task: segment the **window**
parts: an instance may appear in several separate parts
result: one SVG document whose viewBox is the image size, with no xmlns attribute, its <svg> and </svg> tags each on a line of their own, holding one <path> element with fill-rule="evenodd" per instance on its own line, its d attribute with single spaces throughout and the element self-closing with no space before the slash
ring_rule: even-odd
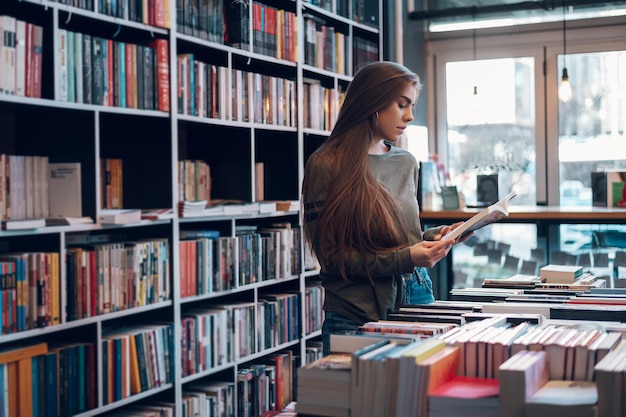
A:
<svg viewBox="0 0 626 417">
<path fill-rule="evenodd" d="M 503 196 L 513 188 L 518 194 L 511 205 L 535 205 L 592 206 L 591 173 L 599 169 L 626 169 L 626 138 L 624 130 L 626 119 L 626 35 L 620 22 L 609 20 L 606 25 L 594 21 L 580 22 L 568 32 L 568 54 L 563 56 L 563 34 L 559 23 L 539 25 L 536 30 L 529 25 L 519 30 L 501 29 L 478 32 L 478 54 L 472 52 L 472 31 L 431 35 L 426 47 L 430 69 L 425 85 L 428 97 L 430 148 L 447 167 L 452 184 L 464 192 L 466 203 L 476 201 L 476 175 L 497 173 L 499 177 L 499 195 Z M 608 262 L 608 269 L 595 271 L 608 275 L 625 242 L 610 238 L 626 232 L 626 226 L 608 225 L 560 225 L 557 240 L 539 236 L 535 224 L 497 224 L 480 231 L 469 245 L 458 245 L 453 251 L 454 286 L 479 286 L 484 278 L 511 276 L 510 267 L 515 264 L 518 272 L 529 271 L 550 261 L 558 253 L 569 254 L 568 259 L 598 267 Z M 567 103 L 558 102 L 557 91 L 563 64 L 568 70 L 574 97 Z M 547 248 L 547 239 L 556 246 Z"/>
<path fill-rule="evenodd" d="M 503 196 L 514 190 L 519 195 L 510 203 L 531 205 L 536 203 L 535 178 L 535 148 L 534 89 L 528 87 L 534 85 L 534 59 L 530 57 L 470 61 L 448 62 L 445 73 L 447 112 L 447 164 L 451 182 L 463 192 L 467 205 L 477 204 L 477 176 L 497 174 L 498 182 L 498 196 Z"/>
</svg>

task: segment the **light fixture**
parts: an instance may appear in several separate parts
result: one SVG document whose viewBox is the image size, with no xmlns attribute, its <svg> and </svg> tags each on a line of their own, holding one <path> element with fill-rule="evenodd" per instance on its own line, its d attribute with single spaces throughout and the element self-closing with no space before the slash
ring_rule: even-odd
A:
<svg viewBox="0 0 626 417">
<path fill-rule="evenodd" d="M 572 97 L 572 91 L 566 66 L 566 35 L 565 2 L 563 0 L 563 58 L 564 64 L 563 68 L 562 73 L 561 83 L 558 90 L 558 96 L 560 100 L 564 103 L 569 101 Z"/>
</svg>

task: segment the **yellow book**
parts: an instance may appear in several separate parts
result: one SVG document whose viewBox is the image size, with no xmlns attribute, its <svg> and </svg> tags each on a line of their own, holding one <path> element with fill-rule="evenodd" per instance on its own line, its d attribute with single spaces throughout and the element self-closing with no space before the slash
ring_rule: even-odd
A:
<svg viewBox="0 0 626 417">
<path fill-rule="evenodd" d="M 32 389 L 33 385 L 32 376 L 32 358 L 28 357 L 17 362 L 17 383 L 18 405 L 19 417 L 32 417 L 33 413 L 32 400 Z"/>
<path fill-rule="evenodd" d="M 130 343 L 130 390 L 131 394 L 136 394 L 141 392 L 141 386 L 139 370 L 138 353 L 134 335 L 130 335 L 129 339 Z"/>
</svg>

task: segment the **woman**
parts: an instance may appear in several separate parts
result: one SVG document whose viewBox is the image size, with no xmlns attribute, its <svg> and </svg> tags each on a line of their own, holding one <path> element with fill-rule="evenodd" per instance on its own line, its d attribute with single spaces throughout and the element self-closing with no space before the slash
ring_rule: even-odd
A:
<svg viewBox="0 0 626 417">
<path fill-rule="evenodd" d="M 356 329 L 365 322 L 383 319 L 405 301 L 412 303 L 428 303 L 433 301 L 432 284 L 424 267 L 432 267 L 448 253 L 455 241 L 442 241 L 441 237 L 460 224 L 430 229 L 422 233 L 417 204 L 418 163 L 412 155 L 394 145 L 413 118 L 412 111 L 417 101 L 420 85 L 418 76 L 403 66 L 392 62 L 376 62 L 364 66 L 354 77 L 348 88 L 334 128 L 329 137 L 307 162 L 303 184 L 304 232 L 321 266 L 320 276 L 325 290 L 325 318 L 322 333 L 325 354 L 329 353 L 329 333 Z M 404 300 L 403 284 L 411 293 L 411 299 Z"/>
</svg>

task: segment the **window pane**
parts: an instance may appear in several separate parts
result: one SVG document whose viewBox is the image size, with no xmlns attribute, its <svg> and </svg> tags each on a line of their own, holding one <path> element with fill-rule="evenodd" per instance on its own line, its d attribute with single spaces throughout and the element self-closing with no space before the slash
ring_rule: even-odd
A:
<svg viewBox="0 0 626 417">
<path fill-rule="evenodd" d="M 602 180 L 598 183 L 591 174 L 608 171 L 626 171 L 626 139 L 624 130 L 626 126 L 626 50 L 561 55 L 558 61 L 559 77 L 566 66 L 572 91 L 571 100 L 564 102 L 559 100 L 558 111 L 559 143 L 559 202 L 561 206 L 615 206 L 626 196 L 623 185 L 612 186 L 611 176 L 593 176 Z M 608 280 L 607 286 L 624 286 L 626 271 L 621 260 L 626 249 L 626 227 L 621 225 L 560 225 L 559 251 L 577 257 L 578 262 L 595 274 Z M 609 194 L 609 188 L 615 194 L 614 200 Z"/>
<path fill-rule="evenodd" d="M 517 205 L 534 205 L 536 201 L 535 174 L 535 140 L 534 59 L 526 57 L 457 62 L 448 63 L 446 67 L 448 168 L 452 183 L 463 192 L 466 202 L 471 205 L 477 204 L 477 175 L 498 174 L 500 198 L 514 189 L 518 195 L 510 204 Z"/>
<path fill-rule="evenodd" d="M 626 139 L 624 131 L 626 120 L 626 51 L 611 51 L 576 54 L 569 54 L 560 57 L 558 74 L 562 74 L 563 67 L 566 66 L 572 91 L 571 99 L 566 102 L 559 100 L 559 166 L 560 206 L 592 206 L 591 173 L 600 171 L 617 170 L 626 170 Z"/>
<path fill-rule="evenodd" d="M 536 205 L 535 168 L 535 100 L 534 57 L 486 60 L 455 62 L 446 64 L 446 82 L 448 165 L 451 181 L 462 192 L 468 205 L 477 204 L 477 176 L 494 174 L 498 175 L 498 192 L 500 199 L 514 189 L 518 195 L 511 201 L 511 205 Z M 537 259 L 538 247 L 536 226 L 532 224 L 502 224 L 491 225 L 476 232 L 474 237 L 464 244 L 453 247 L 454 287 L 479 286 L 485 278 L 506 277 L 518 272 L 535 273 L 537 267 L 545 261 L 543 254 L 541 260 Z"/>
</svg>

